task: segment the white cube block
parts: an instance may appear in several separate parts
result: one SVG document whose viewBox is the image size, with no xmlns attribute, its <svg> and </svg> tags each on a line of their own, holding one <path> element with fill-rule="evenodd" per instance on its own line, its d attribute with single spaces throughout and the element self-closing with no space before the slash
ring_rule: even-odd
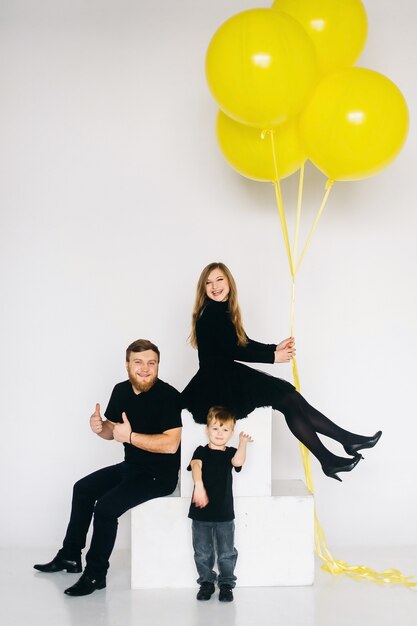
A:
<svg viewBox="0 0 417 626">
<path fill-rule="evenodd" d="M 234 435 L 228 445 L 238 447 L 239 432 L 243 431 L 253 436 L 254 442 L 247 445 L 247 458 L 245 464 L 240 473 L 234 472 L 234 496 L 271 496 L 271 452 L 272 408 L 266 407 L 257 409 L 246 418 L 237 421 Z M 181 450 L 181 463 L 180 484 L 181 496 L 191 497 L 193 486 L 191 472 L 186 470 L 194 451 L 199 445 L 206 445 L 208 442 L 205 425 L 196 424 L 188 411 L 182 411 L 183 428 Z"/>
<path fill-rule="evenodd" d="M 314 581 L 314 501 L 312 495 L 301 480 L 289 480 L 287 481 L 273 481 L 272 496 L 268 498 L 239 497 L 235 499 L 235 511 L 236 519 L 235 542 L 239 555 L 235 571 L 239 586 L 247 587 L 272 586 L 311 585 Z"/>
<path fill-rule="evenodd" d="M 236 547 L 239 553 L 236 569 L 237 586 L 292 586 L 312 584 L 314 579 L 314 502 L 311 494 L 300 480 L 274 481 L 271 497 L 235 497 L 236 529 Z M 132 588 L 188 588 L 196 586 L 197 573 L 194 564 L 191 533 L 191 520 L 187 518 L 191 498 L 173 496 L 151 500 L 131 510 L 132 548 Z"/>
</svg>

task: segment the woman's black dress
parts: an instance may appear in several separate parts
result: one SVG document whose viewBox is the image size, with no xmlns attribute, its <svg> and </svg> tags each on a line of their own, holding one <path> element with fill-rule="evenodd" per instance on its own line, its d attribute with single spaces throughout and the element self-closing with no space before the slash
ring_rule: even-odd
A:
<svg viewBox="0 0 417 626">
<path fill-rule="evenodd" d="M 222 406 L 229 409 L 237 419 L 244 418 L 256 408 L 263 406 L 272 406 L 279 409 L 280 400 L 295 389 L 290 383 L 237 362 L 242 361 L 258 363 L 274 363 L 275 344 L 264 344 L 250 340 L 246 346 L 239 346 L 236 331 L 229 314 L 228 302 L 218 302 L 208 299 L 203 312 L 196 324 L 196 331 L 199 361 L 199 370 L 182 392 L 182 406 L 191 412 L 196 422 L 205 424 L 209 409 L 213 406 Z"/>
<path fill-rule="evenodd" d="M 335 478 L 335 473 L 339 471 L 350 471 L 357 463 L 360 457 L 353 460 L 337 456 L 326 448 L 317 434 L 327 436 L 341 443 L 343 447 L 360 444 L 365 448 L 374 446 L 381 434 L 380 430 L 373 438 L 350 432 L 340 427 L 308 403 L 289 382 L 251 368 L 235 361 L 273 363 L 276 345 L 259 343 L 249 339 L 246 347 L 238 346 L 235 328 L 229 314 L 228 302 L 217 302 L 207 299 L 204 309 L 196 325 L 196 330 L 200 368 L 181 394 L 183 407 L 191 412 L 196 422 L 205 424 L 209 409 L 213 406 L 222 406 L 227 408 L 239 419 L 244 418 L 257 407 L 270 406 L 283 413 L 287 424 L 291 431 L 319 460 L 326 474 Z"/>
</svg>

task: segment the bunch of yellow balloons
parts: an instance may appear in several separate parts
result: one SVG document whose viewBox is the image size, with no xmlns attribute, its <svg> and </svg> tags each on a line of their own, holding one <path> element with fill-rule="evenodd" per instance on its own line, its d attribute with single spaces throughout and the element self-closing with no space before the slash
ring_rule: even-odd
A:
<svg viewBox="0 0 417 626">
<path fill-rule="evenodd" d="M 367 31 L 367 16 L 361 0 L 275 0 L 271 8 L 249 10 L 236 14 L 219 27 L 209 45 L 206 58 L 206 75 L 211 92 L 220 108 L 217 123 L 217 134 L 220 147 L 226 159 L 240 173 L 255 180 L 275 181 L 294 173 L 308 157 L 330 180 L 357 180 L 373 175 L 390 163 L 400 151 L 408 132 L 408 109 L 403 95 L 393 82 L 381 74 L 371 70 L 352 66 L 365 46 Z M 276 141 L 277 157 L 274 164 L 269 141 L 265 141 L 265 130 L 273 132 Z"/>
</svg>

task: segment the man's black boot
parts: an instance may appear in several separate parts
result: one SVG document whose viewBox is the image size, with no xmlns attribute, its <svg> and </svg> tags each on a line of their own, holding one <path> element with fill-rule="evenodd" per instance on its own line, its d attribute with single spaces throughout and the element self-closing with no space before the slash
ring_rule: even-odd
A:
<svg viewBox="0 0 417 626">
<path fill-rule="evenodd" d="M 84 573 L 76 583 L 72 586 L 66 589 L 64 593 L 71 596 L 81 596 L 88 595 L 92 593 L 96 590 L 102 589 L 106 587 L 106 578 L 97 579 Z"/>
<path fill-rule="evenodd" d="M 35 564 L 34 567 L 37 570 L 42 572 L 51 573 L 65 570 L 69 573 L 78 573 L 82 572 L 81 558 L 75 560 L 71 560 L 62 558 L 59 552 L 58 553 L 51 562 L 44 564 Z"/>
</svg>

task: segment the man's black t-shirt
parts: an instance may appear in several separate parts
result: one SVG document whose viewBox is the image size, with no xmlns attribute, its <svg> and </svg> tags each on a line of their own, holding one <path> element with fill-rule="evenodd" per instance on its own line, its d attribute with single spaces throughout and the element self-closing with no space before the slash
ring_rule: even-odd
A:
<svg viewBox="0 0 417 626">
<path fill-rule="evenodd" d="M 192 501 L 191 503 L 188 517 L 194 520 L 201 521 L 218 522 L 234 520 L 234 516 L 232 481 L 232 471 L 233 467 L 231 461 L 237 450 L 235 447 L 228 447 L 224 450 L 215 450 L 207 446 L 199 446 L 194 452 L 192 460 L 197 459 L 202 460 L 202 479 L 209 501 L 205 507 L 199 509 Z M 240 471 L 242 467 L 235 467 L 235 471 Z M 186 469 L 191 470 L 191 465 Z"/>
<path fill-rule="evenodd" d="M 135 394 L 129 380 L 117 384 L 114 388 L 105 412 L 106 418 L 113 422 L 118 423 L 122 422 L 122 413 L 125 412 L 134 432 L 144 434 L 160 434 L 167 430 L 182 426 L 181 418 L 180 395 L 178 391 L 170 385 L 161 380 L 157 379 L 153 386 L 148 391 Z M 156 477 L 175 479 L 178 475 L 180 463 L 180 448 L 175 454 L 149 452 L 124 442 L 126 462 L 138 465 Z"/>
</svg>

